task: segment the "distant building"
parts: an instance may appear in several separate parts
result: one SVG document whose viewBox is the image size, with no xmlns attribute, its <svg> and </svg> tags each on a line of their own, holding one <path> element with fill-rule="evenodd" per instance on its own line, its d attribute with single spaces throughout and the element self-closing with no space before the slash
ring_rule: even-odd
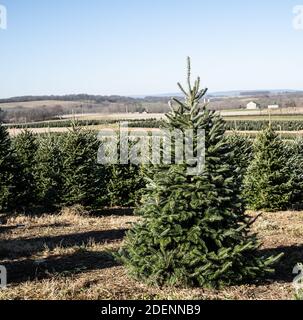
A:
<svg viewBox="0 0 303 320">
<path fill-rule="evenodd" d="M 279 105 L 270 105 L 269 104 L 268 109 L 279 109 Z"/>
<path fill-rule="evenodd" d="M 255 110 L 260 109 L 260 105 L 257 103 L 253 101 L 252 101 L 248 103 L 246 107 L 248 111 L 249 110 Z"/>
</svg>

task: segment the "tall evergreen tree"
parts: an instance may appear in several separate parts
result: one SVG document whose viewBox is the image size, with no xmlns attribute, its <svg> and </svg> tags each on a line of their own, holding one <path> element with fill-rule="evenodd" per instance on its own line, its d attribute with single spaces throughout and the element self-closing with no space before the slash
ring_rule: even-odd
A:
<svg viewBox="0 0 303 320">
<path fill-rule="evenodd" d="M 63 165 L 63 203 L 66 205 L 80 204 L 86 206 L 92 206 L 96 204 L 96 200 L 99 199 L 104 189 L 103 182 L 104 168 L 97 163 L 97 155 L 99 144 L 96 134 L 80 127 L 75 123 L 69 133 L 63 136 L 62 141 Z"/>
<path fill-rule="evenodd" d="M 283 143 L 280 138 L 270 126 L 259 133 L 254 144 L 254 157 L 248 168 L 246 177 L 244 182 L 245 186 L 244 194 L 249 208 L 256 210 L 262 209 L 272 211 L 286 209 L 289 205 L 292 194 L 293 181 L 287 164 L 288 160 L 285 156 L 285 151 Z"/>
<path fill-rule="evenodd" d="M 7 211 L 12 210 L 16 208 L 16 201 L 15 197 L 17 181 L 16 178 L 19 170 L 17 158 L 13 149 L 9 135 L 5 127 L 0 123 L 0 211 Z"/>
<path fill-rule="evenodd" d="M 280 257 L 259 257 L 257 250 L 261 246 L 255 235 L 250 233 L 250 226 L 252 222 L 244 213 L 243 206 L 232 158 L 234 154 L 224 136 L 225 130 L 225 123 L 219 115 L 207 109 L 206 105 L 200 106 L 200 101 L 205 95 L 207 90 L 200 90 L 200 78 L 192 85 L 190 79 L 190 61 L 188 67 L 188 92 L 179 84 L 182 91 L 185 95 L 185 102 L 175 99 L 176 106 L 172 106 L 172 111 L 167 115 L 168 121 L 166 127 L 171 130 L 178 129 L 182 130 L 193 129 L 194 135 L 195 153 L 198 149 L 201 137 L 197 133 L 199 129 L 205 129 L 205 152 L 206 160 L 204 168 L 200 174 L 188 174 L 188 163 L 175 163 L 171 165 L 160 165 L 152 178 L 149 182 L 142 206 L 135 211 L 143 218 L 126 236 L 125 244 L 119 253 L 119 257 L 128 269 L 131 275 L 150 283 L 176 285 L 218 286 L 256 278 L 273 271 L 271 266 Z M 178 146 L 172 147 L 177 152 Z"/>
<path fill-rule="evenodd" d="M 18 135 L 14 138 L 13 142 L 17 157 L 20 164 L 19 181 L 18 191 L 17 196 L 18 200 L 18 204 L 25 209 L 29 209 L 31 206 L 36 205 L 38 201 L 37 196 L 37 190 L 35 176 L 36 162 L 35 158 L 38 146 L 36 136 L 32 132 L 28 130 L 24 130 Z"/>
</svg>

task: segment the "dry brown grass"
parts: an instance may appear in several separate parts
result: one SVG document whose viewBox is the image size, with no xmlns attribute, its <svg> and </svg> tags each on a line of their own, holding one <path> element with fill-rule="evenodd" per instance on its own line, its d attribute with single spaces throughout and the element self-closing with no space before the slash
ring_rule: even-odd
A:
<svg viewBox="0 0 303 320">
<path fill-rule="evenodd" d="M 266 213 L 258 219 L 254 227 L 264 244 L 262 250 L 271 253 L 285 251 L 285 256 L 280 263 L 277 269 L 277 273 L 269 279 L 253 284 L 246 284 L 230 287 L 220 290 L 163 288 L 147 286 L 128 277 L 125 268 L 117 264 L 110 253 L 118 249 L 121 245 L 125 232 L 137 218 L 131 215 L 129 210 L 114 209 L 93 213 L 87 212 L 80 207 L 66 208 L 58 215 L 45 215 L 37 217 L 29 217 L 22 215 L 8 218 L 5 225 L 0 226 L 0 263 L 7 266 L 9 278 L 9 285 L 7 289 L 0 291 L 0 299 L 48 299 L 52 300 L 63 299 L 83 300 L 108 299 L 294 299 L 294 293 L 292 285 L 292 269 L 296 263 L 303 261 L 303 226 L 303 212 L 288 212 Z M 253 216 L 257 213 L 248 213 Z"/>
</svg>

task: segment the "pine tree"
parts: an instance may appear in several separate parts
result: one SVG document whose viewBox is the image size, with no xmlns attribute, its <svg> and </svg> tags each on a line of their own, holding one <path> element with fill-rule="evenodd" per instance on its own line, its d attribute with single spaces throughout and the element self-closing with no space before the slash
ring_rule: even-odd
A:
<svg viewBox="0 0 303 320">
<path fill-rule="evenodd" d="M 227 143 L 231 145 L 231 147 L 234 152 L 233 162 L 237 167 L 241 168 L 244 173 L 246 171 L 253 156 L 252 143 L 250 139 L 236 132 L 233 132 L 232 134 L 227 137 Z"/>
<path fill-rule="evenodd" d="M 237 182 L 238 189 L 238 193 L 243 193 L 243 182 L 249 165 L 251 161 L 253 156 L 252 143 L 248 138 L 238 134 L 235 132 L 227 137 L 227 143 L 229 144 L 233 154 L 230 158 L 230 163 L 233 167 L 235 182 Z M 243 203 L 243 207 L 245 207 L 245 203 Z"/>
<path fill-rule="evenodd" d="M 285 150 L 282 142 L 279 136 L 273 130 L 270 125 L 269 127 L 259 133 L 254 144 L 254 157 L 248 168 L 246 177 L 244 182 L 245 186 L 244 194 L 249 208 L 256 210 L 262 209 L 272 211 L 281 210 L 286 209 L 289 205 L 292 193 L 292 181 L 290 172 L 287 163 L 288 159 L 285 158 Z"/>
<path fill-rule="evenodd" d="M 107 180 L 108 180 L 107 188 L 106 197 L 110 202 L 108 203 L 111 207 L 118 206 L 128 207 L 129 206 L 134 206 L 139 200 L 142 188 L 144 187 L 144 182 L 141 173 L 141 167 L 130 164 L 125 165 L 119 164 L 115 164 L 108 166 L 108 172 L 109 172 Z"/>
<path fill-rule="evenodd" d="M 62 178 L 63 165 L 61 147 L 61 138 L 52 134 L 46 136 L 39 139 L 39 144 L 36 156 L 36 174 L 35 178 L 37 184 L 38 198 L 41 205 L 48 209 L 53 209 L 61 205 L 62 190 L 62 186 L 63 176 Z"/>
<path fill-rule="evenodd" d="M 63 176 L 63 203 L 66 205 L 73 205 L 78 204 L 86 206 L 94 206 L 104 190 L 103 180 L 104 168 L 97 163 L 97 155 L 99 144 L 97 137 L 94 133 L 80 127 L 75 123 L 69 133 L 63 136 L 62 141 L 63 165 L 62 178 Z"/>
<path fill-rule="evenodd" d="M 287 162 L 288 172 L 290 173 L 292 182 L 292 193 L 290 202 L 291 204 L 291 208 L 296 209 L 303 209 L 303 165 L 302 167 L 303 161 L 303 139 L 298 137 L 294 142 L 290 142 L 286 143 L 286 152 L 285 156 L 288 160 Z"/>
<path fill-rule="evenodd" d="M 24 209 L 28 209 L 36 205 L 38 201 L 37 196 L 37 192 L 35 176 L 36 163 L 35 159 L 37 148 L 37 143 L 36 136 L 32 132 L 28 130 L 23 130 L 13 141 L 14 147 L 20 164 L 19 181 L 17 196 L 18 200 L 18 205 Z"/>
<path fill-rule="evenodd" d="M 196 129 L 205 129 L 205 152 L 206 160 L 204 168 L 200 174 L 188 174 L 188 166 L 194 164 L 180 163 L 158 166 L 153 178 L 149 181 L 146 193 L 143 198 L 143 204 L 136 211 L 142 218 L 126 236 L 124 247 L 119 251 L 119 258 L 126 266 L 131 274 L 138 279 L 155 284 L 181 285 L 218 286 L 256 278 L 273 271 L 271 266 L 280 257 L 259 257 L 257 250 L 260 244 L 255 235 L 250 233 L 250 226 L 252 222 L 245 214 L 243 210 L 243 201 L 241 197 L 232 158 L 234 155 L 224 136 L 225 130 L 225 123 L 219 115 L 207 109 L 206 105 L 200 106 L 200 101 L 205 95 L 208 89 L 200 90 L 200 78 L 192 86 L 190 80 L 190 60 L 188 66 L 188 93 L 179 85 L 185 96 L 185 102 L 174 99 L 176 105 L 172 105 L 172 111 L 167 115 L 168 121 L 166 127 L 171 130 L 178 129 L 194 129 L 195 152 L 199 151 L 199 137 Z M 173 150 L 178 151 L 178 147 L 174 146 Z"/>
<path fill-rule="evenodd" d="M 0 123 L 2 123 L 4 121 L 5 115 L 4 111 L 0 108 Z"/>
<path fill-rule="evenodd" d="M 17 172 L 19 171 L 18 162 L 13 148 L 11 142 L 9 135 L 5 127 L 0 123 L 0 211 L 7 211 L 14 210 L 16 207 L 15 195 L 17 182 L 16 180 Z"/>
</svg>

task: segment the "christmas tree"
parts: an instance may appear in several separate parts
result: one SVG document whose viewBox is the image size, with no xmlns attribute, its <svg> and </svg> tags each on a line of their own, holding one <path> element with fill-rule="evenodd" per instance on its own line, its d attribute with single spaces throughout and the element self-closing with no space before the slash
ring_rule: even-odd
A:
<svg viewBox="0 0 303 320">
<path fill-rule="evenodd" d="M 37 192 L 35 176 L 36 163 L 35 158 L 38 145 L 37 144 L 36 136 L 32 132 L 28 130 L 24 130 L 15 138 L 13 142 L 16 153 L 20 164 L 20 168 L 19 177 L 20 184 L 18 188 L 18 205 L 24 209 L 28 209 L 37 204 Z"/>
<path fill-rule="evenodd" d="M 96 134 L 77 125 L 75 122 L 69 133 L 63 136 L 62 141 L 63 167 L 62 173 L 63 181 L 63 203 L 66 205 L 73 205 L 78 204 L 86 206 L 94 206 L 102 193 L 104 189 L 103 180 L 104 168 L 97 164 L 97 155 L 99 144 Z"/>
<path fill-rule="evenodd" d="M 250 162 L 252 158 L 253 153 L 252 146 L 252 142 L 248 138 L 241 135 L 239 133 L 233 132 L 231 135 L 227 136 L 227 142 L 230 146 L 232 154 L 230 158 L 230 163 L 233 167 L 235 181 L 234 190 L 236 193 L 236 184 L 238 187 L 238 193 L 243 193 L 243 182 Z M 243 201 L 243 208 L 245 208 L 245 204 Z"/>
<path fill-rule="evenodd" d="M 61 138 L 57 136 L 52 134 L 48 134 L 48 135 L 39 139 L 39 144 L 36 156 L 36 174 L 35 178 L 37 183 L 37 187 L 39 203 L 44 206 L 48 209 L 53 209 L 61 204 L 62 190 L 63 177 L 62 176 L 63 165 L 61 147 L 61 143 L 60 145 Z"/>
<path fill-rule="evenodd" d="M 185 101 L 174 99 L 175 104 L 171 104 L 172 110 L 167 116 L 168 121 L 165 127 L 170 130 L 178 130 L 194 129 L 193 137 L 195 154 L 199 152 L 201 138 L 198 130 L 205 129 L 205 165 L 200 173 L 188 171 L 189 167 L 193 166 L 194 162 L 182 163 L 178 162 L 171 165 L 164 164 L 157 167 L 153 177 L 149 181 L 146 193 L 143 198 L 141 207 L 135 211 L 142 218 L 127 234 L 124 247 L 120 251 L 118 256 L 125 265 L 133 277 L 153 284 L 183 286 L 207 286 L 216 287 L 259 277 L 273 271 L 272 265 L 280 257 L 264 257 L 259 255 L 257 251 L 260 245 L 255 235 L 250 233 L 250 226 L 252 222 L 243 212 L 243 202 L 240 194 L 233 157 L 235 156 L 224 136 L 225 130 L 225 124 L 221 117 L 214 112 L 208 110 L 204 103 L 201 107 L 200 102 L 206 93 L 206 89 L 200 90 L 200 78 L 192 85 L 190 79 L 190 59 L 188 65 L 188 91 L 178 84 L 185 96 Z M 173 155 L 180 151 L 175 144 Z"/>
<path fill-rule="evenodd" d="M 18 162 L 13 148 L 11 142 L 9 135 L 5 127 L 0 123 L 0 211 L 7 211 L 12 210 L 16 208 L 16 196 L 17 174 L 19 170 Z"/>
<path fill-rule="evenodd" d="M 108 181 L 106 193 L 106 197 L 109 201 L 108 204 L 112 207 L 117 206 L 121 206 L 125 207 L 134 206 L 140 198 L 141 189 L 145 186 L 142 178 L 141 173 L 140 167 L 130 164 L 123 165 L 121 164 L 114 164 L 109 166 L 108 167 L 108 175 L 107 177 Z"/>
<path fill-rule="evenodd" d="M 285 156 L 285 149 L 283 143 L 280 138 L 270 126 L 258 134 L 254 144 L 254 157 L 248 168 L 246 177 L 244 182 L 245 186 L 244 194 L 249 208 L 256 210 L 262 209 L 272 211 L 286 209 L 289 205 L 292 194 L 293 184 L 291 177 L 291 173 L 288 166 L 288 160 Z"/>
<path fill-rule="evenodd" d="M 303 138 L 298 138 L 294 141 L 287 141 L 285 144 L 285 150 L 286 148 L 285 156 L 287 160 L 288 172 L 290 173 L 292 182 L 292 193 L 290 201 L 292 209 L 303 209 L 303 165 L 302 167 L 303 161 Z"/>
</svg>

